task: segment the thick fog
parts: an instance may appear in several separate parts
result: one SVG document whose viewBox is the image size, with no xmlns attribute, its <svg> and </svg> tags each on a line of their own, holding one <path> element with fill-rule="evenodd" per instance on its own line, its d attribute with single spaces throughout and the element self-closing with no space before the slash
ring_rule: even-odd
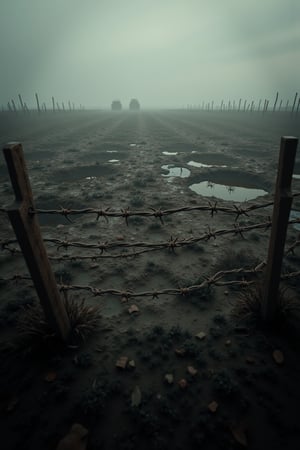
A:
<svg viewBox="0 0 300 450">
<path fill-rule="evenodd" d="M 119 98 L 125 108 L 132 97 L 137 97 L 143 107 L 180 107 L 188 104 L 195 105 L 212 100 L 216 101 L 243 98 L 257 101 L 260 97 L 273 99 L 278 90 L 281 98 L 292 99 L 300 84 L 300 1 L 294 0 L 122 0 L 0 0 L 0 106 L 21 93 L 28 105 L 34 105 L 34 95 L 37 91 L 42 101 L 50 104 L 52 95 L 59 101 L 81 103 L 87 107 L 109 107 L 112 101 Z"/>
</svg>

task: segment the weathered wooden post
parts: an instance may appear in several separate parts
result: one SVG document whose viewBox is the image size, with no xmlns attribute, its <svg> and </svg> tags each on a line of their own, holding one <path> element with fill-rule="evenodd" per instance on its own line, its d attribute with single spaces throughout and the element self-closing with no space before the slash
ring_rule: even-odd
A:
<svg viewBox="0 0 300 450">
<path fill-rule="evenodd" d="M 287 229 L 292 201 L 291 184 L 298 141 L 297 137 L 282 137 L 281 141 L 274 205 L 273 210 L 272 225 L 264 284 L 264 289 L 262 305 L 262 316 L 264 321 L 271 322 L 275 318 L 278 306 L 278 296 L 283 256 Z"/>
<path fill-rule="evenodd" d="M 3 150 L 15 195 L 15 202 L 8 210 L 8 215 L 21 248 L 33 281 L 47 320 L 49 324 L 58 335 L 66 342 L 70 333 L 70 325 L 66 310 L 62 301 L 50 263 L 46 252 L 37 218 L 35 214 L 30 213 L 30 209 L 34 207 L 32 192 L 25 162 L 22 146 L 20 143 L 8 143 Z"/>
<path fill-rule="evenodd" d="M 36 92 L 35 95 L 37 106 L 37 110 L 40 115 L 41 112 L 39 100 L 38 94 Z"/>
<path fill-rule="evenodd" d="M 278 91 L 276 94 L 276 96 L 275 101 L 273 107 L 273 112 L 275 112 L 278 99 L 279 93 Z"/>
<path fill-rule="evenodd" d="M 298 94 L 297 91 L 294 98 L 293 106 L 292 107 L 292 111 L 291 111 L 293 114 L 295 107 Z"/>
<path fill-rule="evenodd" d="M 22 94 L 18 94 L 18 96 L 21 108 L 22 111 L 25 112 L 24 105 L 21 95 Z"/>
</svg>

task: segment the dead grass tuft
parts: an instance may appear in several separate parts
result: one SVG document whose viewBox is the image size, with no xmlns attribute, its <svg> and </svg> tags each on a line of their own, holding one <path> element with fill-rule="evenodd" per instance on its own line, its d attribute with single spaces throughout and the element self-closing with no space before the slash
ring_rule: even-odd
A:
<svg viewBox="0 0 300 450">
<path fill-rule="evenodd" d="M 237 320 L 263 324 L 261 309 L 262 307 L 263 291 L 261 284 L 255 284 L 257 285 L 248 286 L 240 292 L 237 300 L 232 309 L 232 316 Z M 281 325 L 284 323 L 297 312 L 300 313 L 300 303 L 296 298 L 292 297 L 288 294 L 286 289 L 281 288 L 279 291 L 278 306 L 273 323 L 275 325 Z"/>
<path fill-rule="evenodd" d="M 65 298 L 64 303 L 70 321 L 71 329 L 71 340 L 79 340 L 83 341 L 98 328 L 100 317 L 99 307 L 87 305 L 85 299 Z M 44 313 L 39 303 L 24 307 L 17 326 L 19 333 L 25 338 L 41 340 L 45 341 L 50 339 L 55 339 L 56 335 L 46 321 Z"/>
</svg>

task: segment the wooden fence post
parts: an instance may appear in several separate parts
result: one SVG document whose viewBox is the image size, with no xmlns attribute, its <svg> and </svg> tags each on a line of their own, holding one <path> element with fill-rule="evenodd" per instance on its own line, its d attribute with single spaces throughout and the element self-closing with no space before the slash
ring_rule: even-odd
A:
<svg viewBox="0 0 300 450">
<path fill-rule="evenodd" d="M 275 318 L 278 306 L 278 295 L 286 235 L 292 201 L 291 184 L 298 141 L 297 137 L 282 137 L 281 142 L 279 159 L 277 176 L 275 197 L 273 211 L 271 236 L 270 236 L 268 256 L 264 284 L 264 289 L 262 305 L 262 317 L 264 321 L 271 322 Z"/>
<path fill-rule="evenodd" d="M 48 323 L 64 341 L 67 341 L 70 333 L 70 323 L 56 283 L 55 277 L 52 270 L 43 241 L 38 221 L 35 214 L 30 214 L 30 208 L 34 208 L 32 192 L 25 162 L 22 146 L 20 143 L 8 143 L 3 150 L 15 195 L 15 202 L 8 210 L 8 215 L 21 248 L 38 295 Z"/>
<path fill-rule="evenodd" d="M 39 114 L 41 111 L 40 107 L 39 98 L 37 93 L 35 93 L 36 102 L 37 106 L 37 110 Z"/>
</svg>

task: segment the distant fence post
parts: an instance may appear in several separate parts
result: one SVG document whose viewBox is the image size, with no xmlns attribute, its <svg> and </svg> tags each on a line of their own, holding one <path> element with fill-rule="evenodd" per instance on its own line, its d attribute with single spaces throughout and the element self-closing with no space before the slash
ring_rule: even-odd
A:
<svg viewBox="0 0 300 450">
<path fill-rule="evenodd" d="M 70 323 L 56 283 L 55 277 L 52 270 L 43 241 L 39 225 L 37 218 L 34 214 L 30 214 L 30 208 L 34 207 L 32 192 L 25 162 L 22 146 L 20 143 L 8 143 L 3 150 L 15 195 L 15 202 L 8 210 L 8 215 L 14 230 L 28 267 L 48 323 L 65 342 L 68 338 L 70 333 Z"/>
<path fill-rule="evenodd" d="M 264 321 L 271 322 L 275 317 L 278 305 L 278 294 L 286 236 L 287 229 L 292 201 L 291 183 L 292 179 L 294 164 L 298 141 L 297 137 L 281 137 L 281 143 L 278 168 L 272 222 L 272 227 L 270 239 L 267 263 L 264 282 L 264 289 L 262 307 L 262 316 Z"/>
</svg>

